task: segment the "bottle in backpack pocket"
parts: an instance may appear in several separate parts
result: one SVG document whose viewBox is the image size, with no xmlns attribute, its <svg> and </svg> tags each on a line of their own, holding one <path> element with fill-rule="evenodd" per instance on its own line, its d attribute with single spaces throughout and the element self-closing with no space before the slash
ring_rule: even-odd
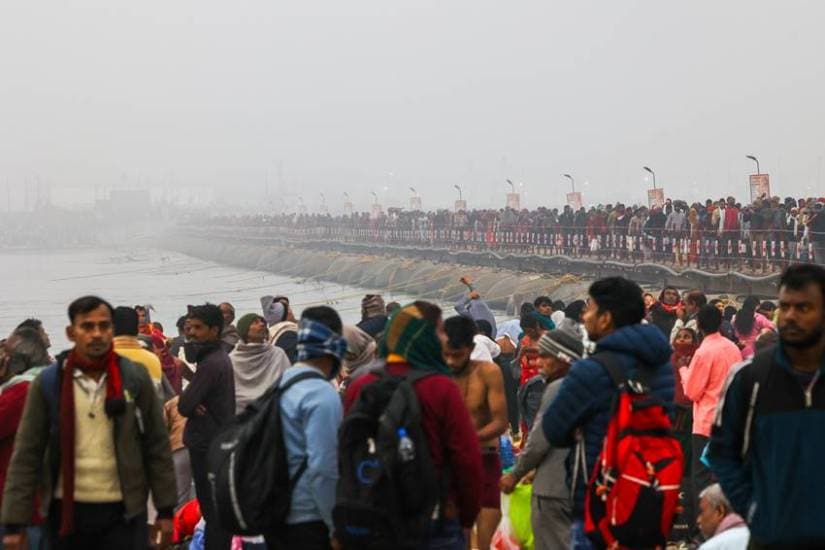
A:
<svg viewBox="0 0 825 550">
<path fill-rule="evenodd" d="M 408 435 L 404 426 L 397 429 L 397 434 L 399 439 L 398 448 L 398 454 L 402 463 L 412 462 L 415 458 L 415 447 L 413 441 Z"/>
</svg>

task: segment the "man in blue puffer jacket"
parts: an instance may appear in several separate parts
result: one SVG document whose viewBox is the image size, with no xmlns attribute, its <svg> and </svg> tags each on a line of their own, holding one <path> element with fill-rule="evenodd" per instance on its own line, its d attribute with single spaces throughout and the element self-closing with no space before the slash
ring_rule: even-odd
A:
<svg viewBox="0 0 825 550">
<path fill-rule="evenodd" d="M 574 494 L 574 500 L 571 548 L 578 549 L 593 548 L 583 532 L 584 498 L 585 487 L 601 448 L 611 413 L 611 404 L 618 391 L 605 368 L 595 360 L 583 359 L 573 364 L 556 397 L 543 415 L 542 426 L 547 440 L 555 447 L 576 447 L 567 458 L 567 481 Z M 583 321 L 590 339 L 596 342 L 595 354 L 605 351 L 615 352 L 623 358 L 622 367 L 628 376 L 633 376 L 638 368 L 646 368 L 645 377 L 653 393 L 667 404 L 672 404 L 674 393 L 674 376 L 670 362 L 671 348 L 663 333 L 655 326 L 641 324 L 645 311 L 641 288 L 635 282 L 619 277 L 612 277 L 597 281 L 590 286 L 588 304 L 583 315 Z"/>
</svg>

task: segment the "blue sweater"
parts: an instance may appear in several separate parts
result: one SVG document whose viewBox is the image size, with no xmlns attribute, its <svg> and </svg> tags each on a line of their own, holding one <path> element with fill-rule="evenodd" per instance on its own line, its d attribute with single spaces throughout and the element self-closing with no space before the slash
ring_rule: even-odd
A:
<svg viewBox="0 0 825 550">
<path fill-rule="evenodd" d="M 822 492 L 825 487 L 825 468 L 822 461 L 825 456 L 825 360 L 816 378 L 795 373 L 781 346 L 759 355 L 735 374 L 726 392 L 712 433 L 708 454 L 712 469 L 735 511 L 746 519 L 754 539 L 761 544 L 798 548 L 825 548 L 825 502 Z M 746 459 L 742 455 L 754 382 L 759 383 Z M 806 404 L 805 388 L 810 386 L 810 402 Z"/>
<path fill-rule="evenodd" d="M 599 454 L 610 418 L 613 399 L 617 393 L 617 389 L 603 365 L 591 359 L 583 359 L 573 364 L 560 389 L 558 395 L 545 412 L 541 423 L 547 440 L 555 447 L 572 447 L 575 443 L 575 430 L 582 427 L 587 471 L 577 475 L 577 480 L 572 480 L 575 452 L 569 454 L 566 465 L 568 486 L 575 484 L 574 503 L 574 515 L 580 518 L 583 514 L 585 484 L 582 477 L 589 477 Z M 620 354 L 624 360 L 621 366 L 627 375 L 633 375 L 638 364 L 653 370 L 647 378 L 653 393 L 666 403 L 672 403 L 674 394 L 674 376 L 670 361 L 671 347 L 659 328 L 652 325 L 637 324 L 624 327 L 600 339 L 597 343 L 596 352 L 611 351 Z"/>
<path fill-rule="evenodd" d="M 330 383 L 321 379 L 308 379 L 300 382 L 288 389 L 281 397 L 281 405 L 284 439 L 291 478 L 296 474 L 304 458 L 307 458 L 307 467 L 295 485 L 290 502 L 290 511 L 286 521 L 288 525 L 323 520 L 331 533 L 333 532 L 332 515 L 335 499 L 338 476 L 337 457 L 337 431 L 342 419 L 343 412 L 340 397 Z M 299 363 L 283 372 L 281 384 L 299 374 L 311 371 L 314 367 Z"/>
</svg>

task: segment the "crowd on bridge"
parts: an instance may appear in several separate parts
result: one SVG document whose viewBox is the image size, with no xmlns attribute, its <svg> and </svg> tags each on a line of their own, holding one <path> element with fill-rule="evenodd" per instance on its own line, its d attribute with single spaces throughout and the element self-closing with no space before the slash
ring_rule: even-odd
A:
<svg viewBox="0 0 825 550">
<path fill-rule="evenodd" d="M 668 199 L 660 206 L 630 206 L 620 203 L 578 208 L 518 210 L 511 209 L 425 212 L 393 209 L 379 215 L 364 213 L 336 216 L 325 214 L 290 214 L 216 218 L 210 222 L 222 225 L 277 228 L 279 232 L 290 230 L 296 235 L 370 242 L 447 246 L 460 249 L 514 251 L 606 259 L 635 263 L 648 261 L 709 269 L 727 269 L 778 270 L 792 262 L 825 263 L 825 198 L 762 197 L 744 204 L 733 197 L 690 203 L 683 200 Z"/>
<path fill-rule="evenodd" d="M 121 548 L 258 549 L 425 549 L 696 548 L 825 548 L 825 470 L 821 465 L 825 435 L 825 268 L 796 263 L 784 269 L 774 298 L 708 296 L 699 290 L 667 287 L 653 294 L 621 276 L 594 281 L 585 299 L 564 303 L 544 295 L 521 305 L 518 319 L 498 319 L 467 276 L 460 279 L 467 289 L 449 314 L 432 302 L 386 303 L 379 293 L 364 296 L 360 323 L 346 326 L 331 306 L 312 306 L 296 315 L 287 296 L 263 295 L 260 309 L 238 315 L 230 302 L 187 306 L 171 332 L 152 320 L 150 307 L 114 305 L 97 296 L 80 297 L 69 304 L 67 334 L 73 348 L 51 356 L 51 341 L 37 318 L 23 320 L 0 345 L 0 519 L 5 549 Z"/>
</svg>

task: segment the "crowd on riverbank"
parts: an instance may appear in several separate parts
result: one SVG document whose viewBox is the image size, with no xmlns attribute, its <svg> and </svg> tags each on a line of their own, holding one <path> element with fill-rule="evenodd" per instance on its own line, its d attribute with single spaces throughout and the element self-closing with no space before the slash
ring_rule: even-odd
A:
<svg viewBox="0 0 825 550">
<path fill-rule="evenodd" d="M 518 251 L 633 262 L 650 261 L 711 269 L 778 270 L 792 262 L 825 262 L 825 198 L 764 197 L 747 204 L 728 197 L 689 204 L 685 201 L 667 199 L 662 206 L 630 206 L 619 203 L 577 208 L 518 210 L 511 209 L 425 212 L 391 209 L 378 215 L 366 213 L 338 216 L 319 214 L 288 214 L 213 218 L 209 224 L 254 227 L 277 227 L 279 231 L 290 230 L 299 235 L 360 241 L 405 244 L 436 244 L 461 249 Z"/>
<path fill-rule="evenodd" d="M 468 276 L 460 279 L 468 290 L 450 314 L 425 301 L 386 304 L 378 293 L 364 296 L 360 323 L 346 326 L 332 307 L 308 307 L 297 316 L 287 296 L 263 295 L 259 310 L 237 314 L 232 304 L 187 306 L 173 329 L 151 321 L 150 307 L 112 305 L 95 295 L 79 298 L 69 305 L 67 334 L 74 348 L 50 357 L 50 339 L 37 319 L 24 320 L 0 345 L 0 517 L 6 548 L 132 548 L 161 547 L 233 549 L 398 548 L 530 548 L 654 547 L 671 544 L 686 548 L 821 548 L 825 543 L 824 509 L 817 491 L 825 482 L 821 467 L 825 381 L 820 377 L 825 351 L 825 269 L 811 264 L 793 264 L 782 273 L 777 300 L 710 298 L 699 290 L 666 287 L 656 297 L 625 278 L 613 277 L 593 282 L 586 298 L 565 304 L 546 295 L 521 304 L 518 319 L 498 320 Z M 608 448 L 633 443 L 640 470 L 624 460 L 613 463 Z M 628 404 L 643 398 L 650 400 L 643 418 Z M 604 506 L 621 506 L 621 514 L 606 514 Z"/>
</svg>

